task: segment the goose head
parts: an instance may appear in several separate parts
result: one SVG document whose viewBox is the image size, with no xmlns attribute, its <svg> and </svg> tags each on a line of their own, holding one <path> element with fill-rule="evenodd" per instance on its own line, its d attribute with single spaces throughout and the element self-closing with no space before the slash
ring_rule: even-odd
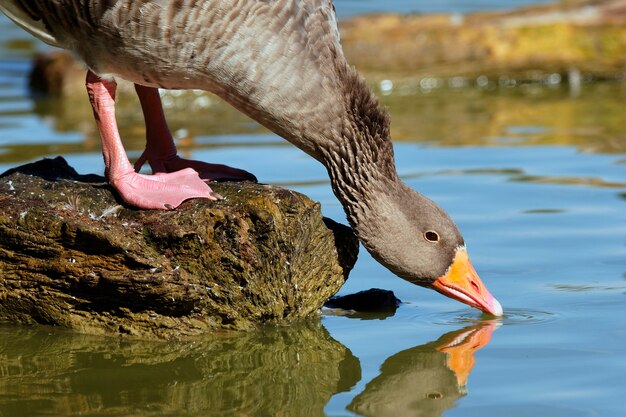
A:
<svg viewBox="0 0 626 417">
<path fill-rule="evenodd" d="M 366 199 L 367 203 L 357 215 L 357 221 L 353 221 L 353 226 L 364 246 L 376 260 L 400 277 L 416 285 L 435 290 L 444 295 L 493 315 L 501 316 L 503 312 L 501 305 L 490 293 L 478 275 L 469 259 L 464 240 L 459 230 L 448 214 L 437 204 L 397 179 L 388 183 L 385 192 L 378 192 Z"/>
</svg>

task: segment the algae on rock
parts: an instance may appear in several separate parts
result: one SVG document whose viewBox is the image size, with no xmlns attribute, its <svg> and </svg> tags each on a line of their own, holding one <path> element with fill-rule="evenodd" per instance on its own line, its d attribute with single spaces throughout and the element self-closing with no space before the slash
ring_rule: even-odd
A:
<svg viewBox="0 0 626 417">
<path fill-rule="evenodd" d="M 121 206 L 103 178 L 95 175 L 78 175 L 61 157 L 37 162 L 7 171 L 0 179 L 0 320 L 16 323 L 39 323 L 63 326 L 85 333 L 108 334 L 129 334 L 149 338 L 187 337 L 218 329 L 250 329 L 262 323 L 288 323 L 313 314 L 342 286 L 356 260 L 358 242 L 351 229 L 322 217 L 319 205 L 301 194 L 272 186 L 249 183 L 214 183 L 211 187 L 225 198 L 221 201 L 189 200 L 174 211 L 142 211 Z"/>
</svg>

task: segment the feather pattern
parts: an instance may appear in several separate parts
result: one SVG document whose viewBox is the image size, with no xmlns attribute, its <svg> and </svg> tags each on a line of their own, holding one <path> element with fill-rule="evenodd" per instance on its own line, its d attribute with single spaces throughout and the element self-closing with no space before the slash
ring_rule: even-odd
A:
<svg viewBox="0 0 626 417">
<path fill-rule="evenodd" d="M 43 41 L 53 46 L 60 46 L 54 37 L 48 31 L 42 21 L 37 9 L 33 9 L 33 4 L 29 1 L 18 1 L 4 0 L 0 2 L 0 10 L 11 19 L 19 26 Z"/>
<path fill-rule="evenodd" d="M 273 1 L 207 0 L 0 0 L 0 6 L 5 10 L 20 10 L 34 22 L 46 29 L 47 39 L 54 39 L 57 45 L 75 51 L 95 73 L 120 77 L 136 83 L 170 89 L 195 88 L 211 91 L 320 160 L 326 159 L 319 148 L 320 141 L 340 139 L 345 131 L 346 116 L 355 102 L 351 94 L 368 97 L 371 93 L 348 66 L 343 56 L 333 6 L 330 0 L 293 0 Z M 375 105 L 370 111 L 385 113 Z M 23 18 L 17 23 L 25 24 Z"/>
</svg>

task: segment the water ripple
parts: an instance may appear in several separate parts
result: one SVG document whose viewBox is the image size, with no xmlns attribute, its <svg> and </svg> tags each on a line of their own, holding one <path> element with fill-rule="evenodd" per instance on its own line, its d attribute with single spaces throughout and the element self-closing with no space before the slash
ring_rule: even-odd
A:
<svg viewBox="0 0 626 417">
<path fill-rule="evenodd" d="M 445 313 L 438 313 L 431 316 L 433 324 L 449 326 L 450 325 L 474 325 L 494 321 L 506 326 L 513 325 L 528 325 L 541 324 L 554 321 L 558 316 L 554 313 L 538 310 L 511 308 L 507 308 L 503 316 L 497 318 L 490 315 L 477 313 L 477 312 L 465 310 L 458 310 Z"/>
</svg>

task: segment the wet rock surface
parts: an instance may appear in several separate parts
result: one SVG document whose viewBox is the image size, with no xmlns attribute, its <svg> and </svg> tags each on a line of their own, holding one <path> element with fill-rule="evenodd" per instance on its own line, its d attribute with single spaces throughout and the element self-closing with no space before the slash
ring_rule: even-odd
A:
<svg viewBox="0 0 626 417">
<path fill-rule="evenodd" d="M 323 312 L 327 315 L 337 315 L 366 320 L 381 320 L 395 315 L 397 308 L 401 305 L 402 301 L 396 297 L 393 291 L 376 288 L 373 288 L 359 292 L 340 296 L 334 296 L 325 303 Z"/>
<path fill-rule="evenodd" d="M 325 303 L 325 307 L 347 310 L 352 310 L 356 312 L 395 312 L 401 302 L 395 295 L 393 291 L 375 288 L 370 289 L 342 296 L 334 296 Z"/>
<path fill-rule="evenodd" d="M 289 323 L 317 313 L 323 303 L 339 290 L 356 260 L 358 243 L 350 228 L 323 217 L 318 204 L 298 193 L 276 187 L 250 183 L 213 183 L 212 188 L 226 198 L 218 202 L 191 199 L 174 211 L 153 211 L 137 210 L 122 206 L 102 176 L 79 175 L 60 158 L 44 160 L 8 171 L 0 177 L 0 320 L 15 323 L 40 323 L 67 327 L 83 333 L 104 334 L 125 334 L 148 338 L 178 338 L 202 334 L 220 329 L 251 329 L 263 323 Z"/>
</svg>

